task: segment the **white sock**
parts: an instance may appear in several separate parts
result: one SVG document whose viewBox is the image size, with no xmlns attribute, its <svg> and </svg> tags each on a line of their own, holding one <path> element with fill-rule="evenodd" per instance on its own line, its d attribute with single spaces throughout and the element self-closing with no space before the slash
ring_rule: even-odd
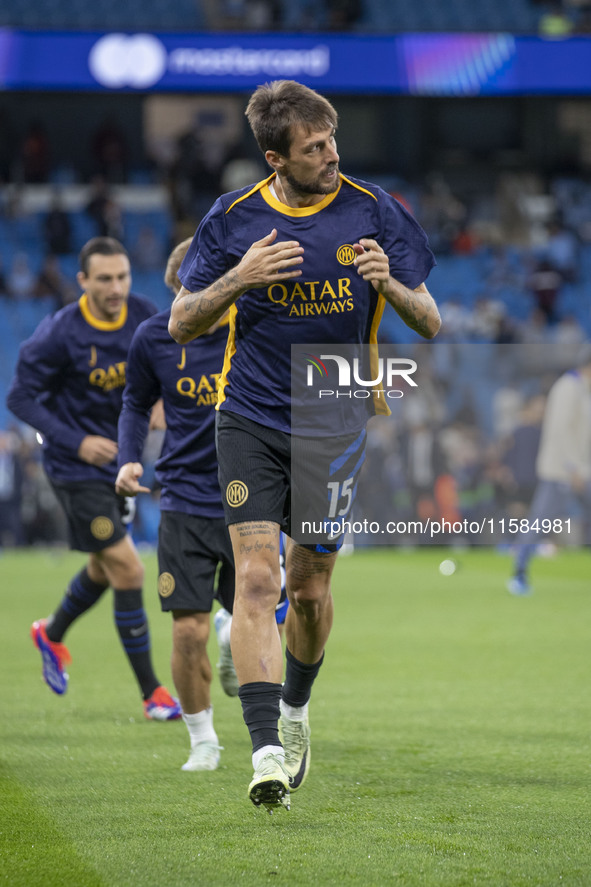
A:
<svg viewBox="0 0 591 887">
<path fill-rule="evenodd" d="M 282 700 L 280 700 L 280 708 L 281 714 L 290 719 L 298 721 L 305 721 L 307 717 L 309 703 L 307 703 L 303 706 L 299 707 L 290 706 Z"/>
<path fill-rule="evenodd" d="M 208 741 L 218 743 L 218 738 L 213 726 L 213 705 L 208 708 L 193 714 L 189 714 L 183 713 L 182 717 L 188 729 L 192 748 L 199 742 Z"/>
<path fill-rule="evenodd" d="M 285 757 L 283 746 L 267 745 L 252 753 L 252 758 L 253 768 L 256 769 L 261 759 L 267 754 L 271 753 L 281 760 L 283 762 Z"/>
</svg>

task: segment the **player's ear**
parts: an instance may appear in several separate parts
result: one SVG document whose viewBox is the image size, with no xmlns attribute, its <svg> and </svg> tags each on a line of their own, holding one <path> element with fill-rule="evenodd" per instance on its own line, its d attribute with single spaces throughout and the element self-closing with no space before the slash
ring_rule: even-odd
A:
<svg viewBox="0 0 591 887">
<path fill-rule="evenodd" d="M 267 150 L 265 153 L 265 158 L 267 162 L 275 172 L 279 173 L 283 170 L 285 163 L 285 158 L 279 152 L 271 150 Z"/>
<path fill-rule="evenodd" d="M 86 289 L 86 282 L 87 278 L 83 271 L 78 271 L 76 275 L 76 277 L 78 284 L 83 291 Z"/>
</svg>

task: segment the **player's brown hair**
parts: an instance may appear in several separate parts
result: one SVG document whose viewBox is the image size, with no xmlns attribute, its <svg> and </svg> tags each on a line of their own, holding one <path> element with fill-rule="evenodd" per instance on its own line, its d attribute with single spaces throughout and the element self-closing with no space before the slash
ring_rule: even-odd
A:
<svg viewBox="0 0 591 887">
<path fill-rule="evenodd" d="M 289 158 L 293 129 L 298 126 L 304 126 L 309 132 L 316 131 L 329 127 L 337 128 L 338 116 L 336 111 L 328 100 L 307 86 L 291 80 L 276 80 L 258 87 L 251 97 L 245 112 L 253 133 L 262 152 L 269 150 L 275 151 Z"/>
<path fill-rule="evenodd" d="M 129 258 L 128 252 L 122 244 L 114 238 L 108 237 L 96 237 L 89 240 L 82 248 L 79 254 L 79 267 L 83 274 L 88 275 L 90 257 L 95 254 L 106 255 L 123 255 Z"/>
<path fill-rule="evenodd" d="M 166 285 L 172 292 L 176 296 L 182 285 L 178 277 L 178 272 L 187 251 L 192 241 L 191 236 L 177 245 L 170 254 L 168 259 L 164 276 L 164 281 Z"/>
</svg>

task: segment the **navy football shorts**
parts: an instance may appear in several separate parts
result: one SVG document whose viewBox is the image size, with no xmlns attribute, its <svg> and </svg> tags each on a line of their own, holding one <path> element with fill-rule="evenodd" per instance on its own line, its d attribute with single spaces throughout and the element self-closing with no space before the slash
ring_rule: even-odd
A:
<svg viewBox="0 0 591 887">
<path fill-rule="evenodd" d="M 220 486 L 227 525 L 248 521 L 271 521 L 279 524 L 282 530 L 296 542 L 309 549 L 327 553 L 338 551 L 342 544 L 344 533 L 338 532 L 338 525 L 352 510 L 359 475 L 365 454 L 366 431 L 332 438 L 299 438 L 265 426 L 227 410 L 221 410 L 216 416 L 216 438 Z M 311 532 L 301 530 L 309 524 L 314 527 Z"/>
<path fill-rule="evenodd" d="M 64 510 L 67 518 L 69 544 L 71 549 L 91 553 L 102 551 L 125 537 L 127 533 L 127 528 L 123 520 L 126 509 L 126 499 L 116 494 L 114 485 L 100 481 L 78 482 L 62 482 L 49 479 L 57 498 Z"/>
<path fill-rule="evenodd" d="M 159 567 L 158 590 L 162 611 L 183 610 L 211 612 L 214 599 L 218 600 L 224 608 L 231 612 L 233 608 L 235 581 L 234 564 L 230 538 L 223 518 L 208 518 L 177 512 L 162 511 L 158 537 L 158 561 Z"/>
</svg>

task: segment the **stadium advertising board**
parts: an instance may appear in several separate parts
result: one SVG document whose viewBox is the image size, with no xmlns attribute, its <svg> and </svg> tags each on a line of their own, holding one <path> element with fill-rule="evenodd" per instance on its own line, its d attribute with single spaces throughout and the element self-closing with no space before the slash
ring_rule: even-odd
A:
<svg viewBox="0 0 591 887">
<path fill-rule="evenodd" d="M 211 91 L 249 91 L 265 80 L 284 78 L 296 79 L 324 92 L 399 94 L 455 96 L 504 94 L 578 94 L 591 92 L 591 39 L 583 36 L 556 41 L 504 34 L 405 34 L 382 36 L 348 35 L 285 35 L 175 34 L 0 31 L 0 90 L 156 91 L 160 92 Z"/>
</svg>

